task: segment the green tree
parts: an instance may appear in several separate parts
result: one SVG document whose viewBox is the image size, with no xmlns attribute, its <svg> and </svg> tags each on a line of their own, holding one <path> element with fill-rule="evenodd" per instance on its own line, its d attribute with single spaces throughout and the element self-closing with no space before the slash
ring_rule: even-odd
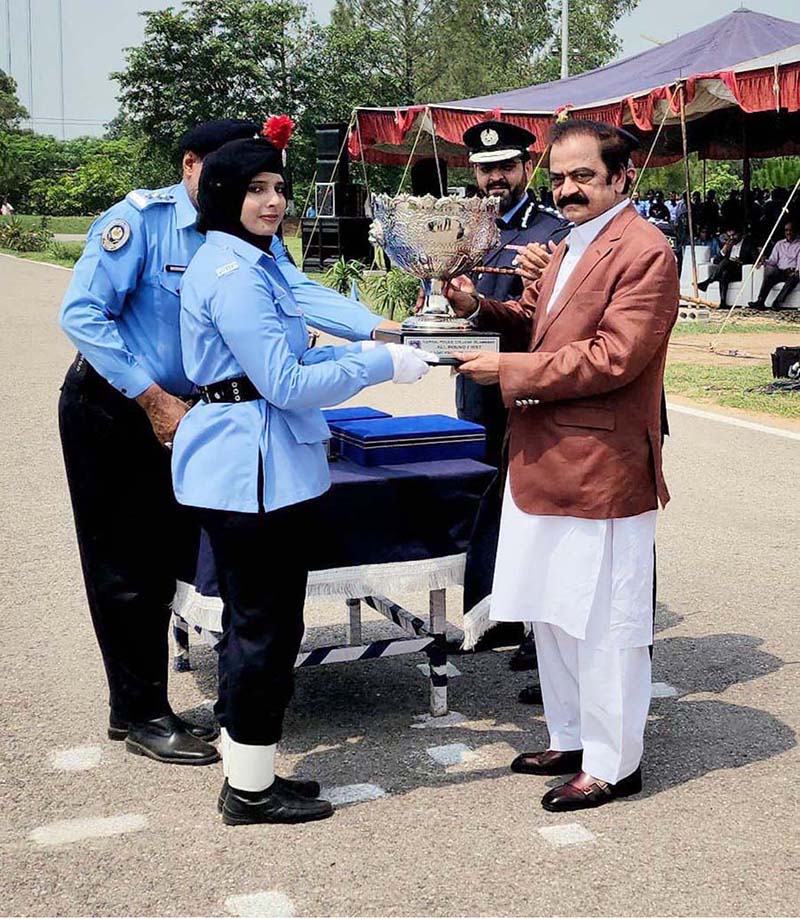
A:
<svg viewBox="0 0 800 919">
<path fill-rule="evenodd" d="M 20 103 L 17 96 L 17 85 L 15 80 L 0 68 L 0 130 L 7 131 L 16 129 L 20 121 L 28 118 L 28 112 Z"/>
<path fill-rule="evenodd" d="M 318 42 L 305 5 L 287 0 L 187 0 L 182 8 L 142 13 L 146 21 L 142 45 L 127 49 L 127 67 L 112 77 L 121 85 L 119 97 L 123 119 L 140 129 L 154 147 L 167 154 L 175 152 L 177 141 L 187 128 L 205 120 L 227 117 L 239 117 L 261 121 L 270 113 L 285 112 L 293 114 L 309 88 L 305 76 L 305 63 Z"/>
<path fill-rule="evenodd" d="M 559 77 L 560 5 L 552 0 L 337 0 L 331 20 L 349 28 L 357 24 L 388 35 L 392 50 L 389 67 L 399 95 L 398 103 L 442 101 L 498 92 Z M 578 73 L 603 65 L 619 51 L 620 43 L 614 29 L 618 18 L 638 5 L 638 0 L 573 0 L 570 7 L 570 72 Z"/>
</svg>

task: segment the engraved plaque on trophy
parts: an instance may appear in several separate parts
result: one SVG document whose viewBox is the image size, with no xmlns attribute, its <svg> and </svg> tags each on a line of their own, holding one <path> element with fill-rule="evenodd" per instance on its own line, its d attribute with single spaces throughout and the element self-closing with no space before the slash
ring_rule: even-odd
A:
<svg viewBox="0 0 800 919">
<path fill-rule="evenodd" d="M 422 281 L 426 294 L 424 306 L 420 312 L 403 321 L 399 330 L 375 332 L 378 340 L 399 342 L 438 354 L 441 364 L 456 364 L 451 353 L 462 351 L 499 351 L 499 334 L 475 330 L 468 319 L 456 317 L 442 292 L 443 282 L 468 272 L 481 263 L 487 253 L 498 246 L 500 239 L 497 221 L 499 214 L 499 198 L 425 197 L 374 195 L 372 205 L 374 218 L 370 231 L 370 241 L 384 250 L 394 263 Z"/>
</svg>

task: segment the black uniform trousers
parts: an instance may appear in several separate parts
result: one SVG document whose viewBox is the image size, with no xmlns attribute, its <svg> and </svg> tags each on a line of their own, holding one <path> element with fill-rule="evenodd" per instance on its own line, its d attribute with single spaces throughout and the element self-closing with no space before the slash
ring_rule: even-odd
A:
<svg viewBox="0 0 800 919">
<path fill-rule="evenodd" d="M 192 514 L 175 502 L 170 473 L 170 453 L 157 441 L 146 414 L 136 402 L 123 396 L 79 357 L 66 374 L 59 402 L 59 427 L 88 602 L 109 685 L 112 721 L 136 722 L 161 717 L 171 711 L 167 696 L 169 608 L 175 591 L 176 577 L 182 569 L 195 570 L 199 530 Z"/>
<path fill-rule="evenodd" d="M 281 739 L 284 715 L 294 690 L 294 667 L 304 631 L 303 614 L 309 567 L 310 512 L 317 502 L 307 501 L 267 513 L 244 513 L 215 510 L 201 510 L 200 518 L 209 538 L 216 567 L 220 595 L 223 601 L 222 638 L 218 646 L 219 692 L 215 710 L 219 722 L 236 742 L 254 745 L 276 744 Z"/>
</svg>

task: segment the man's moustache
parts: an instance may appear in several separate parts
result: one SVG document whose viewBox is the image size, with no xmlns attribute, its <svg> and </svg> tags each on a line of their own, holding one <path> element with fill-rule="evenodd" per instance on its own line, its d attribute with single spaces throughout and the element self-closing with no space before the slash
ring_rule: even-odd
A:
<svg viewBox="0 0 800 919">
<path fill-rule="evenodd" d="M 559 208 L 563 208 L 570 205 L 588 205 L 588 200 L 582 195 L 576 194 L 574 195 L 566 196 L 559 199 L 557 203 Z"/>
</svg>

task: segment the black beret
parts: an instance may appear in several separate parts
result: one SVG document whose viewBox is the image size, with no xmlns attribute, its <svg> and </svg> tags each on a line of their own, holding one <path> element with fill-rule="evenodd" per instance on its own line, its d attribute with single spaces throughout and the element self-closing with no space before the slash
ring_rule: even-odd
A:
<svg viewBox="0 0 800 919">
<path fill-rule="evenodd" d="M 224 144 L 234 140 L 253 137 L 260 134 L 263 125 L 254 122 L 237 119 L 222 119 L 213 121 L 204 122 L 187 131 L 180 139 L 180 153 L 191 151 L 200 156 L 204 156 L 216 150 Z"/>
<path fill-rule="evenodd" d="M 536 140 L 535 136 L 528 130 L 512 123 L 493 120 L 488 120 L 472 126 L 463 135 L 463 142 L 470 152 L 469 163 L 495 163 L 521 156 L 526 157 L 530 154 L 528 149 Z"/>
</svg>

